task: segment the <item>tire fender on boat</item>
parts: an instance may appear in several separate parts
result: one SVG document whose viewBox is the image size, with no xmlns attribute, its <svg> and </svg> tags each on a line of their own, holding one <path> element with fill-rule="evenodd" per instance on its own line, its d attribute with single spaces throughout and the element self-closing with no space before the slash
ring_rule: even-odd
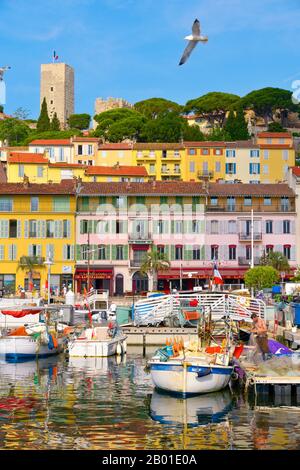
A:
<svg viewBox="0 0 300 470">
<path fill-rule="evenodd" d="M 121 343 L 118 343 L 116 349 L 116 354 L 118 355 L 122 355 L 123 349 Z"/>
</svg>

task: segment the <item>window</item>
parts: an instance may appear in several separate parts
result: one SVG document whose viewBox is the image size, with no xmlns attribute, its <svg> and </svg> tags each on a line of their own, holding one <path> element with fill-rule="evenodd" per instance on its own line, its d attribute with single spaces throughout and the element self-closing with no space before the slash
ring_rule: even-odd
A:
<svg viewBox="0 0 300 470">
<path fill-rule="evenodd" d="M 121 234 L 126 232 L 125 227 L 126 229 L 125 222 L 126 221 L 118 221 L 117 219 L 116 224 L 116 234 Z"/>
<path fill-rule="evenodd" d="M 271 144 L 272 142 L 272 138 L 267 138 L 266 140 L 268 144 Z"/>
<path fill-rule="evenodd" d="M 285 142 L 285 138 L 279 138 L 279 142 L 280 144 L 284 144 Z"/>
<path fill-rule="evenodd" d="M 149 152 L 149 156 L 151 157 L 155 157 L 155 151 L 154 150 L 150 150 Z M 139 156 L 142 156 L 144 154 L 141 152 L 140 151 L 141 155 Z"/>
<path fill-rule="evenodd" d="M 159 220 L 157 224 L 157 232 L 158 234 L 162 234 L 163 232 L 163 227 L 164 225 L 162 220 Z"/>
<path fill-rule="evenodd" d="M 269 150 L 264 150 L 264 159 L 267 160 L 269 159 Z"/>
<path fill-rule="evenodd" d="M 88 160 L 88 165 L 91 166 L 93 165 L 93 161 L 92 160 Z"/>
<path fill-rule="evenodd" d="M 168 172 L 168 168 L 166 164 L 162 164 L 162 165 L 161 169 L 162 173 L 167 173 Z"/>
<path fill-rule="evenodd" d="M 266 252 L 267 256 L 268 254 L 273 252 L 273 247 L 274 249 L 273 245 L 266 245 Z"/>
<path fill-rule="evenodd" d="M 215 149 L 214 153 L 216 154 L 214 155 L 222 155 L 222 150 L 220 149 Z"/>
<path fill-rule="evenodd" d="M 79 155 L 83 155 L 83 145 L 78 145 L 77 150 L 77 154 Z"/>
<path fill-rule="evenodd" d="M 291 259 L 291 246 L 289 245 L 284 245 L 283 249 L 283 253 L 285 257 L 289 260 Z"/>
<path fill-rule="evenodd" d="M 180 154 L 179 150 L 174 150 L 174 155 L 175 157 L 179 157 L 180 155 Z"/>
<path fill-rule="evenodd" d="M 228 233 L 231 234 L 236 234 L 237 230 L 236 225 L 236 221 L 234 220 L 229 220 L 228 223 Z"/>
<path fill-rule="evenodd" d="M 235 156 L 235 152 L 237 151 L 233 150 L 228 150 L 227 148 L 226 153 L 226 157 L 232 157 L 234 158 Z"/>
<path fill-rule="evenodd" d="M 180 173 L 180 165 L 178 164 L 174 164 L 174 173 Z"/>
<path fill-rule="evenodd" d="M 191 172 L 195 172 L 195 163 L 194 161 L 190 161 L 189 167 L 189 171 Z"/>
<path fill-rule="evenodd" d="M 199 221 L 195 220 L 192 220 L 192 233 L 199 233 Z"/>
<path fill-rule="evenodd" d="M 24 165 L 20 164 L 18 166 L 18 176 L 20 177 L 24 177 Z"/>
<path fill-rule="evenodd" d="M 167 156 L 167 150 L 162 150 L 162 158 L 166 158 Z"/>
<path fill-rule="evenodd" d="M 250 157 L 259 157 L 259 150 L 250 150 Z"/>
<path fill-rule="evenodd" d="M 190 156 L 191 155 L 196 155 L 196 149 L 190 148 L 188 152 Z"/>
<path fill-rule="evenodd" d="M 218 221 L 216 220 L 212 220 L 211 223 L 211 234 L 218 234 L 219 227 L 218 226 Z"/>
<path fill-rule="evenodd" d="M 150 164 L 149 168 L 149 172 L 151 173 L 155 173 L 155 164 Z"/>
<path fill-rule="evenodd" d="M 260 164 L 258 163 L 250 163 L 249 166 L 249 170 L 250 174 L 260 174 Z"/>
<path fill-rule="evenodd" d="M 9 238 L 17 238 L 17 220 L 9 220 Z"/>
<path fill-rule="evenodd" d="M 72 246 L 68 244 L 66 245 L 64 245 L 64 258 L 65 260 L 69 260 L 73 259 Z"/>
<path fill-rule="evenodd" d="M 161 206 L 163 204 L 168 204 L 168 197 L 166 196 L 161 196 L 160 198 L 160 202 Z"/>
<path fill-rule="evenodd" d="M 266 205 L 270 206 L 272 201 L 270 197 L 264 197 L 264 205 Z"/>
<path fill-rule="evenodd" d="M 54 196 L 53 199 L 53 211 L 56 212 L 69 212 L 70 210 L 70 197 L 68 196 Z"/>
<path fill-rule="evenodd" d="M 207 148 L 203 148 L 201 153 L 203 154 L 201 155 L 209 155 L 209 149 Z"/>
<path fill-rule="evenodd" d="M 235 206 L 236 202 L 235 197 L 231 196 L 227 197 L 227 210 L 229 211 L 233 211 L 235 210 Z"/>
<path fill-rule="evenodd" d="M 63 238 L 69 238 L 70 236 L 70 222 L 67 220 L 63 220 Z"/>
<path fill-rule="evenodd" d="M 53 238 L 54 236 L 54 221 L 52 220 L 47 220 L 46 223 L 46 237 L 49 238 Z"/>
<path fill-rule="evenodd" d="M 236 163 L 226 163 L 225 168 L 226 175 L 227 174 L 236 174 Z"/>
<path fill-rule="evenodd" d="M 81 233 L 83 234 L 87 234 L 88 232 L 88 220 L 82 220 L 81 223 Z"/>
<path fill-rule="evenodd" d="M 179 220 L 175 221 L 174 222 L 174 233 L 177 234 L 182 234 L 183 232 L 183 222 Z"/>
<path fill-rule="evenodd" d="M 97 250 L 96 255 L 97 255 L 97 259 L 102 260 L 106 260 L 106 252 L 105 245 L 101 244 L 97 246 Z"/>
<path fill-rule="evenodd" d="M 61 147 L 59 149 L 59 161 L 64 161 L 64 149 L 65 148 Z"/>
<path fill-rule="evenodd" d="M 176 204 L 180 205 L 181 207 L 183 204 L 183 197 L 181 196 L 176 196 L 175 198 Z"/>
<path fill-rule="evenodd" d="M 13 206 L 13 202 L 12 198 L 4 197 L 0 197 L 0 212 L 12 212 Z"/>
<path fill-rule="evenodd" d="M 218 204 L 218 197 L 214 197 L 214 196 L 210 198 L 210 204 L 213 206 L 217 206 Z"/>
<path fill-rule="evenodd" d="M 201 251 L 200 246 L 196 245 L 197 246 L 193 246 L 193 249 L 192 254 L 193 260 L 200 260 L 201 258 Z"/>
<path fill-rule="evenodd" d="M 126 205 L 126 198 L 123 196 L 117 196 L 115 199 L 115 206 L 117 209 L 121 209 L 125 207 Z"/>
<path fill-rule="evenodd" d="M 218 257 L 218 246 L 216 245 L 211 245 L 211 260 L 215 260 L 216 259 L 217 261 Z"/>
<path fill-rule="evenodd" d="M 251 206 L 252 204 L 252 197 L 250 196 L 245 196 L 244 199 L 244 205 L 247 206 Z"/>
<path fill-rule="evenodd" d="M 287 197 L 281 197 L 281 209 L 284 213 L 284 211 L 288 211 L 289 209 L 289 198 Z"/>
<path fill-rule="evenodd" d="M 163 245 L 157 245 L 157 250 L 158 254 L 162 255 L 165 254 L 165 246 Z"/>
<path fill-rule="evenodd" d="M 215 163 L 215 171 L 217 172 L 221 172 L 221 162 L 217 161 Z"/>
<path fill-rule="evenodd" d="M 36 238 L 37 236 L 37 221 L 35 220 L 29 220 L 29 238 Z"/>
<path fill-rule="evenodd" d="M 246 260 L 249 261 L 251 260 L 251 245 L 247 245 L 246 248 Z"/>
<path fill-rule="evenodd" d="M 273 221 L 271 220 L 267 220 L 266 223 L 266 233 L 268 234 L 272 234 L 273 232 Z"/>
<path fill-rule="evenodd" d="M 37 212 L 39 209 L 39 197 L 33 196 L 31 198 L 31 212 Z"/>
<path fill-rule="evenodd" d="M 178 245 L 176 246 L 175 247 L 175 260 L 182 260 L 183 258 L 183 249 L 182 245 Z"/>
<path fill-rule="evenodd" d="M 81 207 L 82 211 L 89 211 L 89 197 L 84 196 L 84 197 L 81 198 Z"/>
<path fill-rule="evenodd" d="M 268 173 L 269 175 L 269 165 L 263 165 L 263 174 L 267 175 Z"/>
<path fill-rule="evenodd" d="M 88 254 L 89 246 L 87 245 L 81 245 L 81 259 L 83 260 L 87 260 L 88 258 L 88 256 L 89 252 Z"/>
<path fill-rule="evenodd" d="M 37 177 L 43 177 L 43 168 L 42 166 L 38 166 L 37 169 Z"/>
<path fill-rule="evenodd" d="M 90 145 L 89 143 L 88 148 L 88 155 L 93 155 L 93 145 Z"/>
<path fill-rule="evenodd" d="M 236 246 L 234 245 L 229 245 L 229 260 L 236 260 Z"/>
<path fill-rule="evenodd" d="M 33 244 L 35 245 L 31 245 L 29 249 L 29 256 L 31 256 L 35 257 L 40 256 L 40 245 Z"/>
<path fill-rule="evenodd" d="M 122 245 L 117 245 L 116 248 L 116 260 L 123 260 L 124 258 L 124 246 Z"/>
<path fill-rule="evenodd" d="M 285 234 L 289 234 L 291 233 L 290 226 L 290 221 L 288 220 L 283 220 L 283 233 Z"/>
<path fill-rule="evenodd" d="M 282 157 L 284 161 L 287 161 L 288 159 L 288 150 L 283 150 L 282 153 Z"/>
<path fill-rule="evenodd" d="M 51 88 L 50 86 L 50 91 L 53 92 L 54 90 L 53 85 Z"/>
</svg>

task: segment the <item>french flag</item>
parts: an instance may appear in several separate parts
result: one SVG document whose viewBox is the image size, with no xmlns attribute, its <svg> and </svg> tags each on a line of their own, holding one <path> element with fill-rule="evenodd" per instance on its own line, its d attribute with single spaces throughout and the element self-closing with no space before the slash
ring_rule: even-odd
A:
<svg viewBox="0 0 300 470">
<path fill-rule="evenodd" d="M 53 61 L 57 61 L 58 59 L 58 54 L 57 56 L 56 51 L 53 51 Z"/>
<path fill-rule="evenodd" d="M 215 284 L 223 284 L 224 282 L 221 275 L 218 270 L 216 260 L 214 263 L 213 275 L 213 279 Z"/>
</svg>

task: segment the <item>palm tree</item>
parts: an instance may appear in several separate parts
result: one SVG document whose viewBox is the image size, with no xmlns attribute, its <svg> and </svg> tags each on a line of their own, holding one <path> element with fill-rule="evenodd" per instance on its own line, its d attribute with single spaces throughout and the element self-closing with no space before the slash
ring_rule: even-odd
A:
<svg viewBox="0 0 300 470">
<path fill-rule="evenodd" d="M 260 261 L 260 265 L 268 266 L 272 266 L 273 267 L 278 271 L 289 271 L 290 269 L 289 263 L 287 257 L 283 255 L 283 253 L 274 251 L 276 252 L 269 252 L 268 254 L 264 253 L 261 258 Z"/>
<path fill-rule="evenodd" d="M 21 256 L 18 264 L 17 271 L 20 269 L 29 271 L 28 272 L 28 277 L 29 291 L 32 292 L 33 288 L 33 275 L 34 267 L 37 266 L 42 266 L 43 264 L 43 260 L 41 257 L 33 256 Z"/>
<path fill-rule="evenodd" d="M 146 253 L 144 260 L 141 266 L 140 271 L 143 275 L 148 273 L 152 275 L 153 283 L 153 291 L 157 291 L 158 277 L 158 271 L 165 270 L 169 269 L 170 265 L 170 261 L 165 253 L 158 252 L 158 251 L 153 249 Z"/>
</svg>

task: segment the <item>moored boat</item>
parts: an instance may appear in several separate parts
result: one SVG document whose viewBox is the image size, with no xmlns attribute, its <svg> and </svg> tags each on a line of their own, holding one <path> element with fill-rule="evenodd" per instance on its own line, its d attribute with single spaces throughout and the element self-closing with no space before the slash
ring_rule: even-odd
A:
<svg viewBox="0 0 300 470">
<path fill-rule="evenodd" d="M 104 357 L 126 353 L 126 336 L 121 333 L 117 328 L 112 328 L 108 325 L 86 328 L 78 337 L 69 340 L 68 347 L 69 355 L 76 357 Z"/>
</svg>

